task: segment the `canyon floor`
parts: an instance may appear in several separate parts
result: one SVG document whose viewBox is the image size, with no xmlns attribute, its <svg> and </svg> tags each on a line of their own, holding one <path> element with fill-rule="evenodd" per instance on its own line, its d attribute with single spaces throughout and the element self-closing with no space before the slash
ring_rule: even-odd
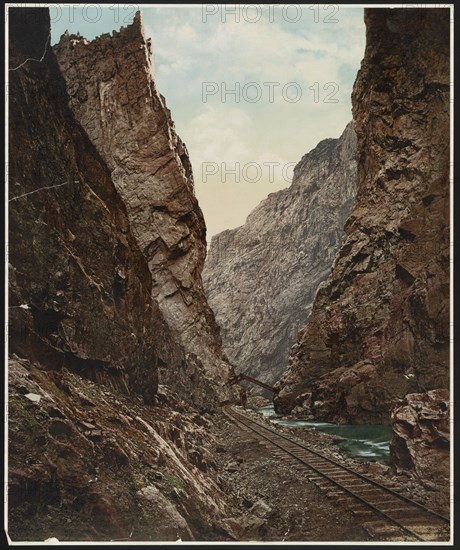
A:
<svg viewBox="0 0 460 550">
<path fill-rule="evenodd" d="M 274 454 L 273 449 L 267 447 L 226 419 L 219 419 L 218 424 L 221 438 L 225 443 L 217 461 L 235 505 L 244 511 L 258 515 L 263 520 L 256 523 L 241 521 L 241 540 L 280 541 L 375 541 L 380 539 L 371 536 L 363 527 L 363 520 L 355 517 L 350 511 L 329 498 L 310 480 L 311 472 L 302 468 L 293 468 Z M 347 456 L 336 444 L 337 438 L 310 428 L 293 428 L 271 423 L 271 427 L 317 450 L 357 471 L 370 476 L 378 481 L 392 483 L 397 491 L 441 513 L 448 515 L 449 511 L 448 487 L 440 491 L 438 487 L 406 474 L 398 474 L 394 469 L 377 462 L 369 462 Z M 256 410 L 246 409 L 245 414 L 260 422 L 270 424 Z"/>
<path fill-rule="evenodd" d="M 111 541 L 115 540 L 150 541 L 198 540 L 207 541 L 375 541 L 351 511 L 329 498 L 309 479 L 311 472 L 291 466 L 270 449 L 231 422 L 220 412 L 198 414 L 163 385 L 154 404 L 146 405 L 134 396 L 130 397 L 67 372 L 43 371 L 28 361 L 12 357 L 9 367 L 9 535 L 13 541 L 43 541 L 53 536 L 62 541 Z M 359 471 L 396 484 L 397 490 L 440 512 L 448 513 L 448 491 L 437 492 L 432 484 L 420 482 L 376 462 L 366 462 L 346 456 L 335 443 L 336 437 L 307 428 L 295 428 L 277 425 L 276 429 L 295 438 Z M 243 413 L 261 422 L 269 422 L 252 408 Z"/>
<path fill-rule="evenodd" d="M 225 451 L 221 453 L 218 461 L 235 507 L 240 510 L 241 515 L 232 522 L 234 527 L 238 526 L 240 540 L 267 541 L 367 541 L 372 540 L 352 514 L 324 496 L 320 490 L 308 480 L 309 472 L 287 467 L 284 461 L 274 456 L 274 452 L 226 420 L 219 421 L 222 439 L 225 443 Z"/>
</svg>

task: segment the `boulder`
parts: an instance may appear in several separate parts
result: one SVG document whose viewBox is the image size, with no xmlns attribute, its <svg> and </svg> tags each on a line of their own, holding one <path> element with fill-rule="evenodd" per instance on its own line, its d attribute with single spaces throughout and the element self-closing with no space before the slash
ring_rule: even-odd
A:
<svg viewBox="0 0 460 550">
<path fill-rule="evenodd" d="M 407 471 L 415 474 L 426 482 L 431 482 L 437 485 L 445 484 L 449 480 L 450 474 L 450 416 L 449 391 L 445 389 L 439 389 L 421 393 L 409 394 L 402 400 L 394 404 L 391 413 L 391 422 L 394 433 L 390 445 L 390 456 L 393 464 L 398 471 Z"/>
<path fill-rule="evenodd" d="M 222 522 L 223 527 L 238 541 L 245 540 L 260 540 L 260 537 L 266 529 L 266 520 L 254 515 L 246 514 L 238 517 L 224 519 Z"/>
<path fill-rule="evenodd" d="M 147 520 L 153 523 L 155 526 L 154 532 L 157 540 L 162 540 L 169 541 L 176 540 L 180 537 L 184 540 L 193 540 L 193 536 L 185 519 L 177 510 L 175 506 L 154 486 L 150 485 L 143 488 L 135 494 L 142 503 L 142 512 Z"/>
<path fill-rule="evenodd" d="M 250 509 L 250 513 L 251 513 L 261 518 L 266 518 L 272 511 L 272 509 L 264 500 L 260 499 L 254 503 Z"/>
</svg>

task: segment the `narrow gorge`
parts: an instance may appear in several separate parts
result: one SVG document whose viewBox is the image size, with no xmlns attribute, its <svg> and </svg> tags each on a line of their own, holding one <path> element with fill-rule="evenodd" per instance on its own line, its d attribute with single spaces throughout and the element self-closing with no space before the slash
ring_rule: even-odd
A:
<svg viewBox="0 0 460 550">
<path fill-rule="evenodd" d="M 198 168 L 177 131 L 153 65 L 153 54 L 164 64 L 164 50 L 153 50 L 150 24 L 166 7 L 134 11 L 119 29 L 87 39 L 78 32 L 66 32 L 54 41 L 51 7 L 8 7 L 7 188 L 8 338 L 5 475 L 5 544 L 132 543 L 202 542 L 211 543 L 272 542 L 303 543 L 451 541 L 450 364 L 450 15 L 447 9 L 403 9 L 365 8 L 366 50 L 352 91 L 353 120 L 299 158 L 290 187 L 269 194 L 249 215 L 244 225 L 213 235 L 208 252 L 206 221 L 199 202 Z M 322 425 L 382 428 L 392 435 L 379 442 L 388 460 L 348 453 L 342 445 L 347 437 L 315 429 Z M 274 394 L 247 395 L 238 383 L 243 372 L 274 388 Z M 173 56 L 166 67 L 175 89 L 188 94 L 192 85 Z M 172 45 L 193 35 L 204 14 L 192 10 L 179 35 L 167 36 Z M 189 139 L 204 128 L 178 124 L 181 134 Z M 218 26 L 217 47 L 229 27 Z M 173 21 L 182 7 L 169 7 L 168 15 Z"/>
<path fill-rule="evenodd" d="M 239 228 L 225 231 L 213 237 L 203 273 L 203 279 L 207 297 L 222 331 L 223 348 L 236 371 L 246 372 L 271 385 L 280 378 L 286 366 L 290 351 L 299 331 L 307 321 L 318 286 L 329 274 L 331 266 L 342 239 L 344 224 L 350 213 L 356 189 L 356 168 L 355 155 L 356 139 L 353 123 L 349 123 L 339 139 L 325 139 L 302 158 L 295 168 L 292 184 L 289 188 L 271 194 L 249 215 L 245 224 Z"/>
</svg>

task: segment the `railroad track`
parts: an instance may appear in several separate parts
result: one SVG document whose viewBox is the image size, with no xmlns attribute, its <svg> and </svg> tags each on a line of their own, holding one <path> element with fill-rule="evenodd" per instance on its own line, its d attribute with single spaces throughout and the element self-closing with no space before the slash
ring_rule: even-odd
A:
<svg viewBox="0 0 460 550">
<path fill-rule="evenodd" d="M 450 519 L 409 498 L 390 487 L 374 480 L 298 442 L 263 424 L 242 415 L 228 405 L 223 407 L 224 414 L 232 421 L 276 449 L 278 456 L 286 459 L 294 465 L 302 465 L 313 472 L 309 478 L 329 497 L 350 509 L 353 514 L 363 520 L 363 526 L 371 536 L 381 540 L 404 541 L 448 541 L 450 537 Z"/>
</svg>

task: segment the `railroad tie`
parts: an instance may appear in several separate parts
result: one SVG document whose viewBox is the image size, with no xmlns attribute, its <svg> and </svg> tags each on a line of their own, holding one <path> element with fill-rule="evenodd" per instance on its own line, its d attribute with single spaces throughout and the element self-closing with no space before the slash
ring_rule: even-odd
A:
<svg viewBox="0 0 460 550">
<path fill-rule="evenodd" d="M 274 457 L 278 459 L 283 458 L 290 466 L 302 471 L 308 480 L 313 483 L 329 498 L 334 499 L 335 504 L 343 504 L 357 517 L 364 519 L 377 518 L 372 521 L 367 521 L 362 525 L 370 535 L 388 541 L 449 541 L 450 519 L 426 507 L 394 489 L 395 484 L 390 482 L 383 483 L 336 461 L 336 457 L 328 457 L 313 448 L 298 442 L 236 412 L 227 406 L 223 408 L 224 414 L 236 424 L 256 438 L 272 452 Z"/>
</svg>

